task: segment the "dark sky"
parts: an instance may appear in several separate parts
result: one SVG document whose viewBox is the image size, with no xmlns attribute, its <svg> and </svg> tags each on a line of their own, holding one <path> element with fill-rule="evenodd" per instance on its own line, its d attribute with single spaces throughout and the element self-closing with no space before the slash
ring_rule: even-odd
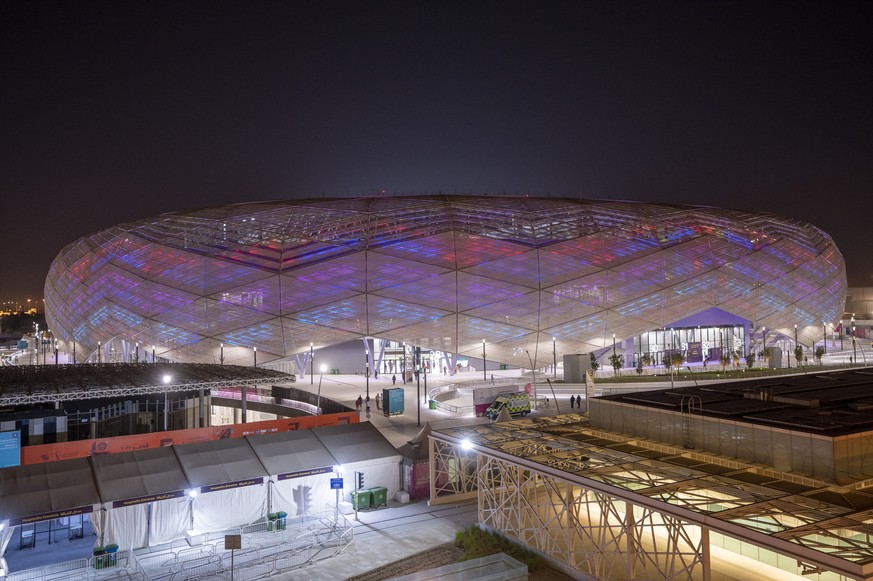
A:
<svg viewBox="0 0 873 581">
<path fill-rule="evenodd" d="M 48 266 L 61 248 L 86 233 L 160 213 L 245 201 L 373 192 L 514 192 L 699 204 L 769 212 L 814 223 L 832 235 L 847 260 L 850 286 L 873 286 L 873 40 L 870 2 L 415 2 L 19 2 L 0 2 L 0 223 L 4 251 L 0 260 L 0 298 L 41 297 Z"/>
</svg>

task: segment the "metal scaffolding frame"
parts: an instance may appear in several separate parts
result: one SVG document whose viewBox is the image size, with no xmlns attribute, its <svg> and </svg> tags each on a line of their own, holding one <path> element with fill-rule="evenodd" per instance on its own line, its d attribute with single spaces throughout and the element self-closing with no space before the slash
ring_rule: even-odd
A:
<svg viewBox="0 0 873 581">
<path fill-rule="evenodd" d="M 732 539 L 787 559 L 796 575 L 831 572 L 846 579 L 873 579 L 873 496 L 865 492 L 873 483 L 861 483 L 853 490 L 700 453 L 591 430 L 575 414 L 438 430 L 431 434 L 431 503 L 447 502 L 474 497 L 478 499 L 480 525 L 522 543 L 571 568 L 604 580 L 641 578 L 710 580 L 710 548 Z"/>
</svg>

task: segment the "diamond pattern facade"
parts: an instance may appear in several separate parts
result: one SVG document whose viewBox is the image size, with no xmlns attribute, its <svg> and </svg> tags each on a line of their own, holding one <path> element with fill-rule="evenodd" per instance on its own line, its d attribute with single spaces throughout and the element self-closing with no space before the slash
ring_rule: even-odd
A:
<svg viewBox="0 0 873 581">
<path fill-rule="evenodd" d="M 820 338 L 822 323 L 835 323 L 842 314 L 846 291 L 845 264 L 831 237 L 812 225 L 765 214 L 699 207 L 553 198 L 458 196 L 408 196 L 377 198 L 319 199 L 241 204 L 149 218 L 89 235 L 65 247 L 53 262 L 45 285 L 46 315 L 55 337 L 89 354 L 101 344 L 155 346 L 159 356 L 189 362 L 216 362 L 222 343 L 227 363 L 249 363 L 255 346 L 261 363 L 322 347 L 365 336 L 375 336 L 480 359 L 484 338 L 489 360 L 529 367 L 528 351 L 537 368 L 552 363 L 552 336 L 560 342 L 562 354 L 593 351 L 612 345 L 612 334 L 624 339 L 714 307 L 791 336 L 797 323 L 801 344 Z"/>
</svg>

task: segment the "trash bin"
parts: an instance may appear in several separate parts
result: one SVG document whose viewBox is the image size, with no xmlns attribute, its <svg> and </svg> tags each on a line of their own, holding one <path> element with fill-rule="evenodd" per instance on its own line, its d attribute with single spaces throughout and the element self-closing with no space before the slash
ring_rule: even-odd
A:
<svg viewBox="0 0 873 581">
<path fill-rule="evenodd" d="M 117 544 L 110 544 L 105 547 L 106 554 L 104 557 L 105 561 L 105 567 L 111 567 L 117 565 L 117 552 L 119 548 Z"/>
<path fill-rule="evenodd" d="M 359 490 L 359 491 L 351 493 L 351 498 L 353 506 L 359 510 L 366 509 L 370 508 L 371 502 L 371 492 L 368 490 Z"/>
<path fill-rule="evenodd" d="M 267 527 L 267 531 L 272 531 L 277 530 L 278 520 L 278 513 L 269 513 L 268 516 Z"/>
<path fill-rule="evenodd" d="M 429 409 L 434 410 L 438 409 L 437 408 L 436 401 L 431 399 L 430 401 L 429 399 Z"/>
<path fill-rule="evenodd" d="M 92 566 L 96 569 L 100 569 L 104 568 L 105 564 L 106 554 L 106 550 L 103 546 L 98 546 L 93 548 Z"/>
<path fill-rule="evenodd" d="M 387 488 L 383 487 L 374 487 L 369 489 L 371 496 L 371 507 L 383 506 L 387 506 Z"/>
<path fill-rule="evenodd" d="M 278 524 L 278 530 L 282 530 L 286 529 L 287 512 L 281 511 L 277 512 Z"/>
</svg>

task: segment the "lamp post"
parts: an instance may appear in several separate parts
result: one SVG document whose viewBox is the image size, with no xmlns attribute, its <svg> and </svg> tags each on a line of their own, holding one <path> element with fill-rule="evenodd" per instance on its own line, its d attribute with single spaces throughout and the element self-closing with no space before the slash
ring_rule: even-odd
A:
<svg viewBox="0 0 873 581">
<path fill-rule="evenodd" d="M 855 319 L 854 312 L 851 319 L 852 342 L 853 352 L 853 364 L 857 364 L 856 338 L 856 334 Z"/>
<path fill-rule="evenodd" d="M 321 388 L 323 377 L 324 372 L 327 370 L 327 366 L 325 364 L 321 364 L 320 369 L 320 379 L 317 394 L 317 415 L 322 415 L 320 404 L 320 396 Z"/>
<path fill-rule="evenodd" d="M 487 382 L 486 367 L 486 356 L 485 343 L 485 339 L 483 339 L 482 342 L 483 367 L 483 380 Z"/>
<path fill-rule="evenodd" d="M 843 342 L 843 321 L 842 319 L 839 321 L 840 329 L 839 335 L 841 344 L 840 350 L 842 351 L 844 349 Z"/>
<path fill-rule="evenodd" d="M 135 344 L 135 363 L 138 363 L 138 359 L 139 355 L 138 354 L 139 348 L 139 344 L 137 341 Z"/>
<path fill-rule="evenodd" d="M 101 357 L 102 345 L 100 341 L 98 341 L 97 358 L 97 363 L 101 365 Z"/>
<path fill-rule="evenodd" d="M 613 334 L 613 356 L 617 355 L 616 354 L 616 336 L 617 335 Z"/>
<path fill-rule="evenodd" d="M 54 347 L 55 365 L 59 364 L 58 357 L 58 340 L 56 339 L 54 343 Z"/>
<path fill-rule="evenodd" d="M 557 365 L 556 356 L 556 337 L 553 337 L 553 377 L 556 378 Z"/>
<path fill-rule="evenodd" d="M 223 350 L 224 348 L 223 343 L 220 343 L 220 355 L 219 357 L 220 365 L 223 365 L 224 361 L 224 357 Z"/>
<path fill-rule="evenodd" d="M 156 357 L 155 350 L 156 352 L 156 348 L 153 344 L 152 349 L 152 363 L 155 364 L 156 362 Z"/>
<path fill-rule="evenodd" d="M 168 392 L 165 388 L 164 395 L 164 431 L 168 431 Z M 171 383 L 172 379 L 171 375 L 163 375 L 163 382 L 165 386 Z"/>
<path fill-rule="evenodd" d="M 826 324 L 827 323 L 823 322 L 823 345 L 824 353 L 826 353 L 826 341 L 827 337 L 826 336 L 827 332 L 826 328 Z"/>
<path fill-rule="evenodd" d="M 794 331 L 795 351 L 799 345 L 798 342 L 797 330 L 797 326 L 795 323 L 794 327 Z M 798 367 L 800 367 L 801 363 L 799 357 L 797 360 Z M 789 360 L 790 358 L 790 353 L 789 355 Z"/>
<path fill-rule="evenodd" d="M 313 344 L 311 341 L 310 346 L 310 380 L 311 386 L 313 383 L 314 363 L 314 359 Z"/>
<path fill-rule="evenodd" d="M 257 346 L 253 347 L 253 365 L 256 369 L 257 366 Z"/>
<path fill-rule="evenodd" d="M 74 338 L 73 340 L 73 363 L 75 366 L 76 362 L 76 343 Z"/>
<path fill-rule="evenodd" d="M 405 342 L 402 344 L 403 348 L 403 353 L 401 361 L 401 371 L 402 379 L 404 386 L 406 383 L 406 344 Z"/>
</svg>

